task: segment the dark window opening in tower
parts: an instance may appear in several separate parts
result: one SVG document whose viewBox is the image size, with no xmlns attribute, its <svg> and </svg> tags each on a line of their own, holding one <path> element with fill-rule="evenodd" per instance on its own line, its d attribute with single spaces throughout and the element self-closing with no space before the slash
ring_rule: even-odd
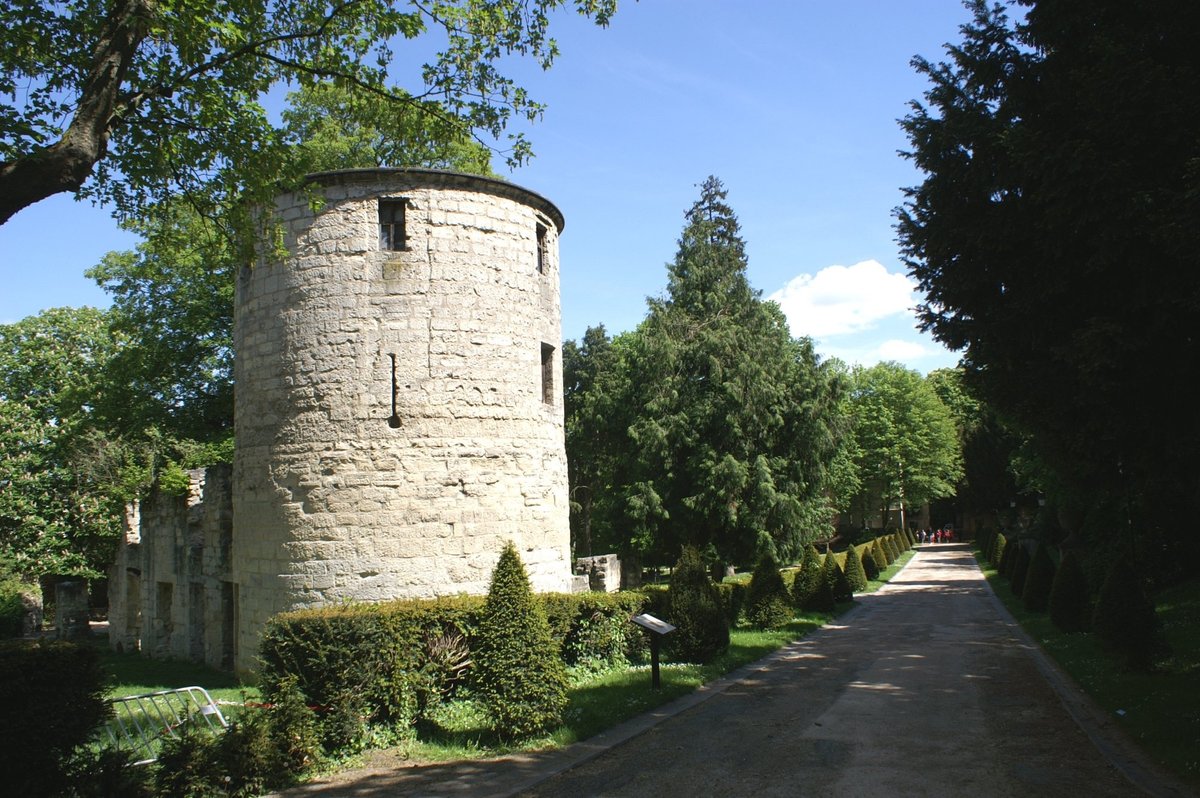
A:
<svg viewBox="0 0 1200 798">
<path fill-rule="evenodd" d="M 407 199 L 380 199 L 378 208 L 379 220 L 379 239 L 380 249 L 386 251 L 402 251 L 407 249 L 407 242 L 405 224 L 405 214 Z"/>
</svg>

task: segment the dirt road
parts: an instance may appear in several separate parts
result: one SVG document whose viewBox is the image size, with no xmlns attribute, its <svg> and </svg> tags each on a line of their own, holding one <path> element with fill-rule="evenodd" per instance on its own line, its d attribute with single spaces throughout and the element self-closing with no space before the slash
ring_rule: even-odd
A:
<svg viewBox="0 0 1200 798">
<path fill-rule="evenodd" d="M 488 762 L 382 769 L 292 791 L 288 795 L 363 796 L 402 795 L 539 796 L 543 798 L 590 796 L 978 796 L 1071 796 L 1186 795 L 1158 779 L 1124 741 L 1110 735 L 1109 723 L 1058 674 L 1012 623 L 986 585 L 965 545 L 925 546 L 890 584 L 876 594 L 857 598 L 860 605 L 839 620 L 725 682 L 599 737 L 560 752 Z"/>
</svg>

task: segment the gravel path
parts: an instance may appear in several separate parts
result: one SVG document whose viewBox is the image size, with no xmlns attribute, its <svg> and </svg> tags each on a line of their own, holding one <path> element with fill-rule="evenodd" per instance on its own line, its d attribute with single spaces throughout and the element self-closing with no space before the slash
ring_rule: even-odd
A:
<svg viewBox="0 0 1200 798">
<path fill-rule="evenodd" d="M 774 655 L 673 704 L 563 751 L 480 762 L 415 767 L 378 760 L 373 767 L 286 792 L 285 796 L 373 796 L 396 795 L 530 796 L 573 798 L 580 796 L 863 796 L 1067 796 L 1190 795 L 1142 762 L 1138 753 L 1022 634 L 987 586 L 966 545 L 924 546 L 900 574 L 879 592 L 858 598 L 858 606 L 835 622 Z"/>
</svg>

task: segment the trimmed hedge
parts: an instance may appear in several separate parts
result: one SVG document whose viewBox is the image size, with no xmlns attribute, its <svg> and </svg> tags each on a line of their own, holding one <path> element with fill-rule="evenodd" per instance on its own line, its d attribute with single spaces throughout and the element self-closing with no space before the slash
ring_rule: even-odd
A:
<svg viewBox="0 0 1200 798">
<path fill-rule="evenodd" d="M 852 592 L 858 592 L 864 590 L 867 586 L 867 575 L 862 561 L 855 547 L 851 546 L 846 552 L 845 567 L 845 573 Z"/>
<path fill-rule="evenodd" d="M 111 708 L 104 695 L 107 677 L 101 666 L 98 649 L 66 643 L 13 641 L 0 644 L 0 705 L 4 710 L 4 723 L 0 724 L 0 769 L 6 794 L 33 798 L 60 794 L 65 787 L 66 765 L 73 751 L 88 740 L 99 725 L 110 716 Z"/>
<path fill-rule="evenodd" d="M 368 723 L 388 723 L 403 727 L 415 723 L 430 706 L 472 681 L 472 668 L 460 669 L 462 648 L 472 657 L 485 598 L 481 596 L 458 596 L 423 600 L 404 600 L 375 604 L 352 604 L 283 613 L 273 617 L 266 626 L 260 651 L 260 676 L 265 692 L 275 689 L 290 675 L 311 704 L 344 713 L 356 709 Z M 639 656 L 646 644 L 629 618 L 651 605 L 648 592 L 547 594 L 538 596 L 559 654 L 566 664 L 593 668 Z"/>
</svg>

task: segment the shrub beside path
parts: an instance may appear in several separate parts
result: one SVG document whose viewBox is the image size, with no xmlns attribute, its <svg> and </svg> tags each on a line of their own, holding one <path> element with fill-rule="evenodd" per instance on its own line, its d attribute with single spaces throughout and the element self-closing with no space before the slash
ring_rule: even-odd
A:
<svg viewBox="0 0 1200 798">
<path fill-rule="evenodd" d="M 924 546 L 899 575 L 875 594 L 857 597 L 858 606 L 833 623 L 765 659 L 676 702 L 581 743 L 556 752 L 482 761 L 357 771 L 288 791 L 287 796 L 463 795 L 543 797 L 679 795 L 710 796 L 781 795 L 847 796 L 878 795 L 1065 796 L 1189 795 L 1187 791 L 1155 770 L 1027 639 L 989 589 L 965 544 Z"/>
</svg>

